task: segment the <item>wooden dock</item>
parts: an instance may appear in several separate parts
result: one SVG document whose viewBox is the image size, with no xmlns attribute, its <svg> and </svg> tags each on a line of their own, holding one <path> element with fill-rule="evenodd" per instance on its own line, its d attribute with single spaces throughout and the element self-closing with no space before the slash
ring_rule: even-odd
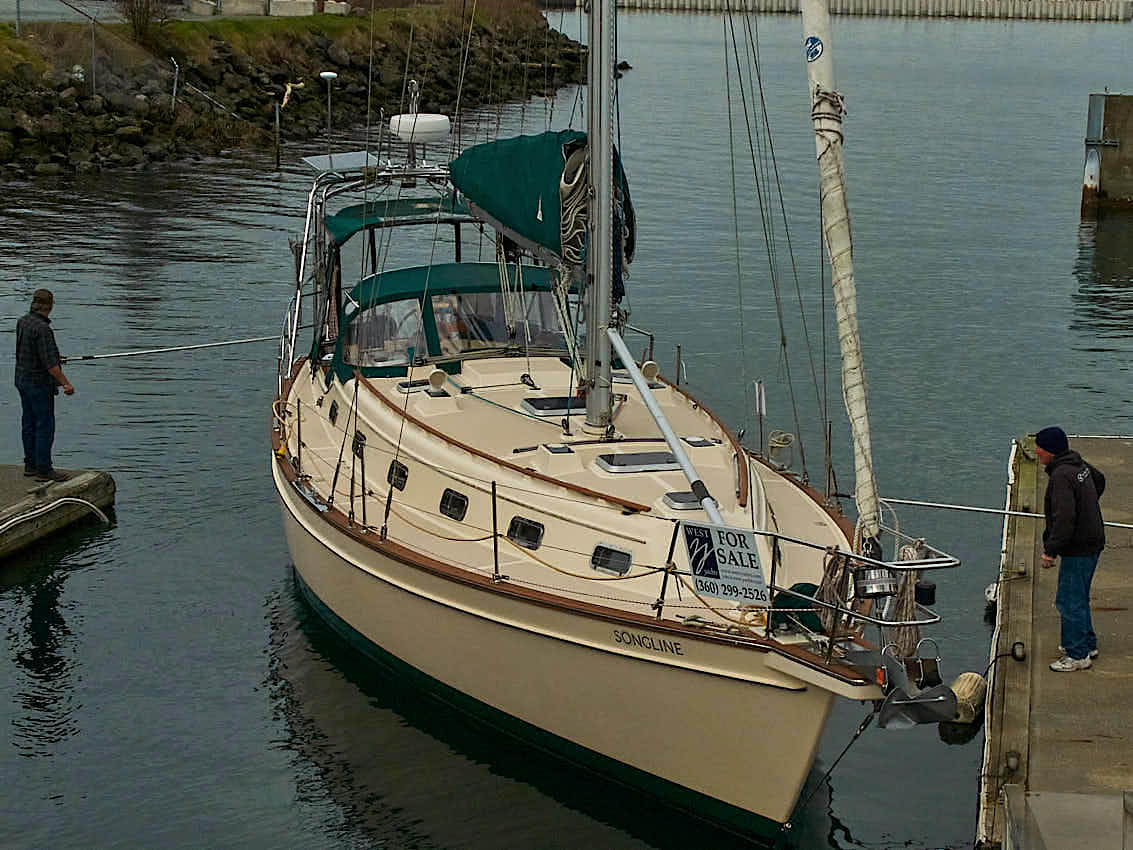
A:
<svg viewBox="0 0 1133 850">
<path fill-rule="evenodd" d="M 911 17 L 1064 21 L 1121 22 L 1133 19 L 1133 0 L 830 0 L 830 12 L 837 15 L 883 17 Z M 678 0 L 618 0 L 618 8 L 627 10 L 719 13 L 728 10 L 737 12 L 799 14 L 799 0 Z M 543 8 L 576 8 L 583 0 L 540 0 Z"/>
<path fill-rule="evenodd" d="M 1089 671 L 1053 673 L 1047 665 L 1059 656 L 1060 620 L 1053 604 L 1057 587 L 1057 569 L 1040 569 L 1043 519 L 1007 516 L 1005 523 L 985 717 L 986 738 L 981 772 L 977 847 L 1010 850 L 1116 850 L 1133 844 L 1133 615 L 1133 530 L 1106 528 L 1107 543 L 1092 585 L 1092 616 L 1100 654 Z M 1133 438 L 1072 437 L 1069 445 L 1104 473 L 1108 483 L 1100 504 L 1106 522 L 1133 523 Z M 1035 457 L 1033 436 L 1014 444 L 1009 467 L 1007 510 L 1042 513 L 1047 476 Z"/>
<path fill-rule="evenodd" d="M 108 473 L 94 470 L 66 470 L 72 477 L 62 482 L 39 482 L 23 475 L 23 466 L 0 465 L 0 561 L 18 552 L 74 523 L 97 516 L 90 506 L 103 510 L 113 504 L 116 490 L 115 482 Z"/>
</svg>

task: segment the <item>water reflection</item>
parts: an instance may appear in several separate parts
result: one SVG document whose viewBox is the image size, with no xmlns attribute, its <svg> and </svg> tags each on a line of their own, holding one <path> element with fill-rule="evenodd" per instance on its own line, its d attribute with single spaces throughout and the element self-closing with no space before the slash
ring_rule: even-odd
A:
<svg viewBox="0 0 1133 850">
<path fill-rule="evenodd" d="M 1082 221 L 1079 229 L 1078 254 L 1074 269 L 1077 286 L 1073 296 L 1073 318 L 1069 328 L 1080 335 L 1078 350 L 1093 352 L 1119 352 L 1129 350 L 1129 345 L 1117 341 L 1133 338 L 1133 223 L 1133 216 L 1126 214 L 1109 214 L 1090 221 Z"/>
<path fill-rule="evenodd" d="M 757 846 L 636 792 L 521 743 L 420 692 L 343 643 L 308 606 L 290 580 L 268 600 L 270 685 L 275 713 L 287 728 L 283 747 L 293 752 L 298 797 L 316 810 L 327 838 L 348 846 L 389 844 L 425 848 L 583 847 L 622 848 L 753 847 Z M 772 846 L 778 848 L 860 847 L 831 811 L 831 785 L 815 771 L 805 793 L 817 788 L 806 808 L 798 813 L 793 831 Z"/>
<path fill-rule="evenodd" d="M 12 681 L 10 690 L 17 712 L 12 721 L 12 745 L 20 755 L 33 758 L 54 756 L 58 745 L 80 733 L 75 690 L 80 681 L 80 642 L 73 629 L 81 619 L 74 602 L 69 602 L 64 591 L 67 580 L 80 568 L 98 563 L 100 552 L 111 537 L 103 526 L 85 526 L 63 533 L 45 544 L 0 564 L 0 615 L 5 621 L 10 654 L 17 669 L 24 674 L 23 681 Z"/>
<path fill-rule="evenodd" d="M 13 743 L 24 756 L 53 756 L 55 745 L 77 734 L 79 730 L 73 712 L 76 658 L 73 635 L 61 610 L 61 598 L 66 574 L 55 574 L 34 584 L 22 594 L 27 607 L 21 623 L 22 629 L 11 629 L 8 636 L 13 645 L 15 663 L 27 673 L 27 682 L 15 696 L 24 713 L 13 720 L 15 730 Z"/>
</svg>

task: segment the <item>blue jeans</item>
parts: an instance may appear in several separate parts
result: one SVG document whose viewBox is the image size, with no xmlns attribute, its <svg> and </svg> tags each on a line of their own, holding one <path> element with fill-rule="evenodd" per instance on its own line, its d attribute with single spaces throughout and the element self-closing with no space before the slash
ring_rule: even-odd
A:
<svg viewBox="0 0 1133 850">
<path fill-rule="evenodd" d="M 1086 658 L 1089 652 L 1097 649 L 1097 638 L 1092 626 L 1090 607 L 1090 588 L 1100 553 L 1090 555 L 1062 556 L 1059 569 L 1056 606 L 1061 616 L 1061 644 L 1068 656 L 1078 660 Z"/>
<path fill-rule="evenodd" d="M 34 382 L 21 381 L 17 385 L 22 405 L 22 433 L 25 466 L 40 472 L 47 472 L 53 469 L 51 451 L 55 433 L 55 421 L 54 408 L 55 394 L 54 387 Z"/>
</svg>

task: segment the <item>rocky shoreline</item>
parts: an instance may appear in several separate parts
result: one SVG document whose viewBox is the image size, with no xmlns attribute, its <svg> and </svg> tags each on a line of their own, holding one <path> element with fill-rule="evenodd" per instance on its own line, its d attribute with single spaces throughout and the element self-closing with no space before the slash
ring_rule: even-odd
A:
<svg viewBox="0 0 1133 850">
<path fill-rule="evenodd" d="M 551 28 L 532 6 L 532 14 L 514 15 L 496 24 L 474 25 L 466 58 L 464 48 L 469 24 L 440 6 L 384 12 L 380 40 L 375 37 L 371 61 L 369 21 L 365 18 L 315 17 L 232 22 L 179 22 L 162 33 L 166 43 L 143 51 L 133 44 L 103 51 L 93 69 L 80 62 L 77 50 L 49 49 L 52 43 L 68 44 L 59 28 L 82 25 L 51 24 L 51 31 L 32 36 L 6 74 L 0 64 L 0 177 L 44 176 L 150 166 L 161 162 L 248 146 L 271 149 L 275 144 L 275 110 L 279 103 L 281 143 L 318 136 L 326 126 L 326 90 L 317 74 L 335 70 L 332 123 L 338 128 L 364 123 L 368 99 L 375 122 L 381 109 L 388 115 L 399 111 L 406 74 L 422 83 L 420 110 L 453 113 L 459 93 L 461 109 L 520 99 L 581 80 L 586 56 L 578 44 Z M 173 61 L 158 62 L 159 50 Z M 0 30 L 0 59 L 5 34 Z M 120 35 L 104 39 L 116 45 Z"/>
</svg>

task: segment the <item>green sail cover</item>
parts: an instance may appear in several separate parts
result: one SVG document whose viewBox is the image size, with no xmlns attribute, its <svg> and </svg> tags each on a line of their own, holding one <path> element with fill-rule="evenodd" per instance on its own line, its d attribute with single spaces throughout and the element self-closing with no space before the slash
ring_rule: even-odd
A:
<svg viewBox="0 0 1133 850">
<path fill-rule="evenodd" d="M 513 233 L 552 252 L 557 257 L 561 255 L 559 184 L 568 151 L 586 142 L 586 134 L 574 129 L 504 139 L 475 146 L 465 151 L 450 163 L 450 181 L 467 199 Z M 627 184 L 619 155 L 615 152 L 617 174 L 622 187 L 626 221 L 632 222 L 632 211 Z"/>
</svg>

